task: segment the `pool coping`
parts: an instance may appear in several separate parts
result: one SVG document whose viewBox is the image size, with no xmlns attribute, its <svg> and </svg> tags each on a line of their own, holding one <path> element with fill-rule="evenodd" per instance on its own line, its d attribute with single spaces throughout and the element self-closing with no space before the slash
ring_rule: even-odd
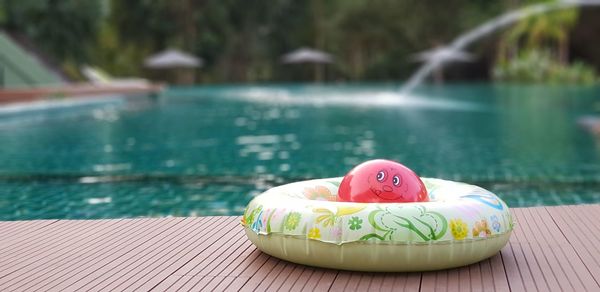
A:
<svg viewBox="0 0 600 292">
<path fill-rule="evenodd" d="M 82 98 L 107 95 L 109 96 L 116 95 L 141 95 L 156 94 L 165 90 L 165 84 L 142 83 L 138 84 L 128 84 L 110 83 L 104 84 L 82 83 L 77 83 L 73 84 L 40 87 L 10 88 L 0 89 L 0 107 L 12 103 L 24 103 L 48 100 L 53 100 L 68 97 L 75 97 Z"/>
</svg>

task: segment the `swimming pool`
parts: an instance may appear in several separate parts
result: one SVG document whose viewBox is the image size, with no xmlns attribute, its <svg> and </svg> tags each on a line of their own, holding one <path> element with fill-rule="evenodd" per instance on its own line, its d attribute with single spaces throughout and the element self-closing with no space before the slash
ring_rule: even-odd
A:
<svg viewBox="0 0 600 292">
<path fill-rule="evenodd" d="M 500 196 L 512 207 L 600 202 L 600 140 L 576 122 L 581 116 L 600 115 L 600 87 L 586 87 L 460 84 L 422 88 L 409 98 L 397 95 L 398 85 L 363 84 L 359 85 L 333 85 L 209 86 L 171 89 L 158 99 L 142 98 L 108 105 L 39 113 L 0 115 L 0 220 L 63 218 L 114 218 L 150 216 L 239 215 L 253 196 L 274 185 L 311 178 L 341 176 L 354 165 L 368 159 L 381 157 L 400 161 L 424 176 L 459 180 L 489 188 Z"/>
</svg>

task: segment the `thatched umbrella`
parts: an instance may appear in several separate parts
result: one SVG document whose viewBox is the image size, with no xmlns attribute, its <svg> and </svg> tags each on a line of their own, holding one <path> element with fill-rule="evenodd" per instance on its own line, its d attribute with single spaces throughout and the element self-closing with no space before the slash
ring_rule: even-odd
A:
<svg viewBox="0 0 600 292">
<path fill-rule="evenodd" d="M 309 48 L 304 47 L 293 51 L 286 54 L 281 57 L 281 62 L 287 64 L 291 64 L 310 63 L 315 64 L 315 76 L 314 74 L 315 81 L 321 81 L 323 73 L 322 71 L 323 69 L 322 65 L 325 64 L 333 63 L 334 59 L 332 55 L 325 52 Z"/>
<path fill-rule="evenodd" d="M 169 49 L 146 58 L 145 62 L 145 66 L 149 68 L 158 69 L 183 68 L 195 68 L 203 66 L 203 60 L 190 54 L 174 49 Z"/>
<path fill-rule="evenodd" d="M 153 69 L 171 69 L 176 70 L 180 72 L 183 70 L 189 71 L 202 66 L 204 62 L 201 58 L 196 57 L 190 54 L 174 49 L 169 49 L 158 53 L 147 58 L 144 63 L 145 67 Z M 191 73 L 187 74 L 189 78 L 184 78 L 187 79 L 184 83 L 189 83 L 193 82 L 194 78 L 193 71 Z"/>
</svg>

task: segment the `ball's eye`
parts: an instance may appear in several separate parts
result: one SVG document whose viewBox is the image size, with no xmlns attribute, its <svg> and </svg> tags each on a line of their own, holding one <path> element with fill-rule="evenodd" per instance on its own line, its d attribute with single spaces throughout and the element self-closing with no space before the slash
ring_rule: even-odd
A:
<svg viewBox="0 0 600 292">
<path fill-rule="evenodd" d="M 376 177 L 379 182 L 383 182 L 385 180 L 386 176 L 385 172 L 384 171 L 380 171 L 377 173 L 377 177 Z"/>
<path fill-rule="evenodd" d="M 396 186 L 400 185 L 400 177 L 396 175 L 393 178 L 393 184 Z"/>
</svg>

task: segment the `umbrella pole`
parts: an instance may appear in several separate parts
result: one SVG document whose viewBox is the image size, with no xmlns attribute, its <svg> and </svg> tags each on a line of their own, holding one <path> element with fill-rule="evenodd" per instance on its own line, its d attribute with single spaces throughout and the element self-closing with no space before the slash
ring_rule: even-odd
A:
<svg viewBox="0 0 600 292">
<path fill-rule="evenodd" d="M 439 66 L 434 72 L 434 80 L 436 85 L 440 85 L 444 83 L 444 75 L 443 71 L 442 66 Z"/>
<path fill-rule="evenodd" d="M 316 63 L 315 64 L 314 80 L 316 83 L 320 83 L 323 79 L 323 68 L 322 64 Z"/>
</svg>

